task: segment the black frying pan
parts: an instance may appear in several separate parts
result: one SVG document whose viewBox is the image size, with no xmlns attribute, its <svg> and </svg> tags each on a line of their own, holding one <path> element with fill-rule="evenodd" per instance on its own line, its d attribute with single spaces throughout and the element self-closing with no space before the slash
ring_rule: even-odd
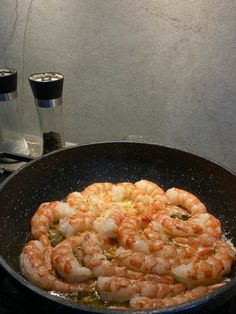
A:
<svg viewBox="0 0 236 314">
<path fill-rule="evenodd" d="M 52 295 L 32 285 L 21 276 L 19 270 L 19 256 L 25 242 L 29 239 L 30 221 L 34 212 L 42 202 L 64 198 L 69 192 L 83 189 L 91 183 L 106 181 L 116 182 L 125 181 L 135 182 L 141 179 L 147 179 L 155 182 L 165 189 L 175 186 L 191 192 L 200 198 L 205 204 L 210 212 L 220 219 L 223 223 L 223 229 L 229 238 L 233 238 L 234 245 L 236 245 L 236 176 L 221 166 L 203 158 L 178 150 L 151 144 L 139 143 L 101 143 L 84 145 L 66 149 L 47 155 L 32 162 L 12 175 L 1 185 L 0 192 L 1 207 L 0 212 L 0 262 L 2 266 L 31 298 L 55 311 L 67 313 L 89 312 L 118 313 L 116 311 L 92 308 L 71 303 Z M 192 302 L 165 309 L 149 310 L 145 312 L 160 313 L 180 313 L 189 312 L 194 313 L 207 311 L 220 305 L 236 294 L 236 266 L 230 275 L 231 281 L 227 285 L 211 294 Z M 132 313 L 141 313 L 142 311 L 132 311 Z"/>
</svg>

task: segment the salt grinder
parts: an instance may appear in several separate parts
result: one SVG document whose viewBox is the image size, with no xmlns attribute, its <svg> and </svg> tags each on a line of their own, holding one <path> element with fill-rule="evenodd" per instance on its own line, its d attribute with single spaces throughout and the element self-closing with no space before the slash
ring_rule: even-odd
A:
<svg viewBox="0 0 236 314">
<path fill-rule="evenodd" d="M 64 146 L 64 134 L 63 121 L 62 102 L 63 82 L 64 78 L 61 73 L 49 72 L 42 73 L 33 74 L 29 76 L 29 82 L 35 99 L 35 103 L 38 109 L 39 116 L 41 128 L 43 135 L 43 152 L 44 154 L 60 149 Z"/>
<path fill-rule="evenodd" d="M 14 69 L 0 69 L 0 152 L 23 154 L 21 155 L 29 155 L 29 150 L 28 145 L 23 135 L 17 100 L 17 71 Z"/>
</svg>

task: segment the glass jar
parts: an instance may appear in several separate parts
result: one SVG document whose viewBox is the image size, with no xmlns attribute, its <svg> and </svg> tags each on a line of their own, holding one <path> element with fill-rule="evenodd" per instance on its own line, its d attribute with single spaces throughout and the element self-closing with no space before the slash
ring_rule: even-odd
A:
<svg viewBox="0 0 236 314">
<path fill-rule="evenodd" d="M 34 96 L 36 105 L 38 110 L 42 134 L 43 134 L 43 152 L 44 154 L 63 148 L 65 144 L 64 138 L 63 115 L 62 97 L 63 85 L 64 76 L 60 73 L 52 72 L 44 72 L 42 73 L 36 73 L 29 76 L 29 80 Z"/>
<path fill-rule="evenodd" d="M 19 113 L 17 94 L 17 71 L 14 69 L 0 69 L 0 150 L 1 152 L 21 154 L 24 155 L 29 155 L 30 151 L 27 143 L 23 135 Z"/>
</svg>

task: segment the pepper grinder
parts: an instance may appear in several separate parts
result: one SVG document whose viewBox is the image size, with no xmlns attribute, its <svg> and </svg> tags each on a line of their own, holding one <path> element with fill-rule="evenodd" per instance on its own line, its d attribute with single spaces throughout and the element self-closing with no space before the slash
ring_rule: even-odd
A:
<svg viewBox="0 0 236 314">
<path fill-rule="evenodd" d="M 29 148 L 27 143 L 23 135 L 19 113 L 19 109 L 17 99 L 17 71 L 14 69 L 0 69 L 0 151 L 8 153 L 13 153 L 25 155 L 29 155 Z M 10 160 L 5 160 L 6 162 L 10 162 Z"/>
<path fill-rule="evenodd" d="M 44 72 L 42 73 L 36 73 L 29 76 L 29 82 L 35 99 L 35 103 L 38 110 L 41 128 L 43 135 L 43 154 L 44 154 L 63 148 L 64 144 L 65 144 L 64 139 L 63 116 L 62 105 L 63 101 L 62 100 L 63 84 L 64 78 L 61 73 L 51 72 Z"/>
</svg>

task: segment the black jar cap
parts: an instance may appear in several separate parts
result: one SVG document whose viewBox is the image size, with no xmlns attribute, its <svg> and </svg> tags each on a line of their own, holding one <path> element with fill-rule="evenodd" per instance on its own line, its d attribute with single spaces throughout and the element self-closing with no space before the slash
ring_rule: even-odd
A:
<svg viewBox="0 0 236 314">
<path fill-rule="evenodd" d="M 0 69 L 0 94 L 5 94 L 9 93 L 14 92 L 17 90 L 17 71 L 14 69 Z"/>
<path fill-rule="evenodd" d="M 29 76 L 29 82 L 32 89 L 33 94 L 36 99 L 45 100 L 56 99 L 62 97 L 63 88 L 63 84 L 64 78 L 62 74 L 57 72 L 43 72 L 41 73 L 36 73 Z"/>
</svg>

